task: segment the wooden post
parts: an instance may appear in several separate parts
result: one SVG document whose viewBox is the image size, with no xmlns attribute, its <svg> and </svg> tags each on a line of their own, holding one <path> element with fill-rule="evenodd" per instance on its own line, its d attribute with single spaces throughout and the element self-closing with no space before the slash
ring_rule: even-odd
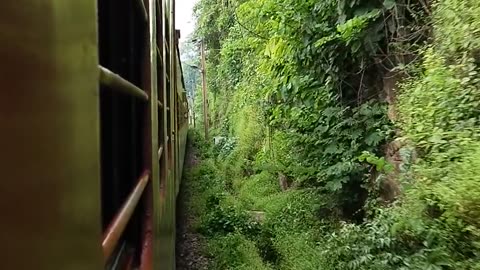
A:
<svg viewBox="0 0 480 270">
<path fill-rule="evenodd" d="M 203 105 L 204 121 L 205 135 L 205 139 L 208 140 L 208 130 L 209 126 L 208 119 L 208 100 L 207 93 L 206 78 L 205 47 L 203 39 L 201 42 L 201 63 L 202 67 L 201 69 L 202 77 L 202 81 L 203 101 Z"/>
</svg>

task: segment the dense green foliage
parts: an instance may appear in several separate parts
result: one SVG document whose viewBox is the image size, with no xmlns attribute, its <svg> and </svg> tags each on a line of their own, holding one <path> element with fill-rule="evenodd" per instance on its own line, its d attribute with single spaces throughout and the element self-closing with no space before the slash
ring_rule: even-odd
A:
<svg viewBox="0 0 480 270">
<path fill-rule="evenodd" d="M 480 269 L 480 176 L 479 112 L 480 98 L 480 4 L 477 0 L 399 1 L 327 0 L 323 1 L 273 0 L 201 0 L 197 6 L 197 36 L 205 40 L 208 48 L 208 73 L 213 133 L 226 138 L 220 143 L 202 148 L 203 161 L 193 174 L 197 181 L 192 188 L 193 208 L 198 216 L 197 229 L 210 238 L 207 253 L 213 257 L 213 269 Z M 388 82 L 393 76 L 395 80 L 393 88 Z"/>
</svg>

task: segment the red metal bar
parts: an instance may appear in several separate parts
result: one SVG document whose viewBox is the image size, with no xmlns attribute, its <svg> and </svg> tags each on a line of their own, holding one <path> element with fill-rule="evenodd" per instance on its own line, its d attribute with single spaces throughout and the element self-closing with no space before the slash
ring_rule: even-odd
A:
<svg viewBox="0 0 480 270">
<path fill-rule="evenodd" d="M 126 260 L 125 265 L 124 264 L 123 270 L 132 270 L 133 268 L 134 258 L 133 254 L 129 254 Z"/>
<path fill-rule="evenodd" d="M 120 210 L 117 215 L 113 220 L 106 231 L 103 238 L 102 245 L 104 256 L 104 260 L 107 261 L 111 256 L 133 213 L 146 186 L 149 180 L 150 172 L 146 170 L 139 179 L 137 184 Z"/>
</svg>

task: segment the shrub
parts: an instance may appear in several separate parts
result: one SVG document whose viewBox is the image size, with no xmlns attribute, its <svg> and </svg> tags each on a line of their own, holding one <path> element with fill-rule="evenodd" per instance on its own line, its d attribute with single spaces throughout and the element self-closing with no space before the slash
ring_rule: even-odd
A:
<svg viewBox="0 0 480 270">
<path fill-rule="evenodd" d="M 216 258 L 209 269 L 220 270 L 267 270 L 272 269 L 269 265 L 264 264 L 255 245 L 255 243 L 240 234 L 233 233 L 222 236 L 218 236 L 209 241 L 208 248 L 208 252 L 210 256 Z"/>
<path fill-rule="evenodd" d="M 278 181 L 275 177 L 268 172 L 264 171 L 259 174 L 254 175 L 243 179 L 238 182 L 240 182 L 237 187 L 239 200 L 241 200 L 248 209 L 252 210 L 256 210 L 257 205 L 256 203 L 260 200 L 270 195 L 275 194 L 281 191 L 279 186 Z"/>
<path fill-rule="evenodd" d="M 209 210 L 203 218 L 201 226 L 201 232 L 207 236 L 211 236 L 232 233 L 241 233 L 247 236 L 249 236 L 257 234 L 259 230 L 259 224 L 250 217 L 247 212 L 232 205 L 227 204 L 225 200 L 215 205 L 208 205 Z"/>
</svg>

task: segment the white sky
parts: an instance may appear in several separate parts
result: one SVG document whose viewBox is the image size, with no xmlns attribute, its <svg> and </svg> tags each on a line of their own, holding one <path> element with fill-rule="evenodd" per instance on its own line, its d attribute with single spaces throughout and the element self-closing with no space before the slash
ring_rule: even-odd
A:
<svg viewBox="0 0 480 270">
<path fill-rule="evenodd" d="M 194 29 L 193 8 L 197 0 L 176 0 L 176 20 L 175 24 L 177 29 L 180 29 L 181 33 L 181 37 L 180 42 L 184 41 L 193 31 Z"/>
</svg>

